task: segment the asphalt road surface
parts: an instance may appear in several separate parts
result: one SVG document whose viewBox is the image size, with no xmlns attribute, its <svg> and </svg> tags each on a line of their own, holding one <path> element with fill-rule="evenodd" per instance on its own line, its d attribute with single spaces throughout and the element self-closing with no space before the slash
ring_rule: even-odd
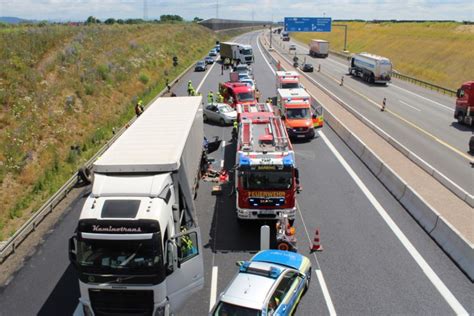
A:
<svg viewBox="0 0 474 316">
<path fill-rule="evenodd" d="M 474 286 L 468 279 L 399 204 L 331 129 L 324 127 L 311 142 L 294 144 L 303 191 L 298 197 L 299 211 L 295 222 L 299 252 L 310 257 L 314 273 L 310 288 L 302 299 L 296 312 L 297 315 L 325 315 L 329 314 L 352 315 L 451 315 L 465 312 L 474 314 Z M 68 207 L 64 216 L 8 286 L 0 294 L 0 315 L 71 315 L 78 303 L 79 292 L 76 274 L 67 257 L 67 241 L 74 231 L 84 199 L 91 187 L 81 188 L 83 194 Z M 226 187 L 223 195 L 216 197 L 211 195 L 211 184 L 203 182 L 200 187 L 196 202 L 198 219 L 204 244 L 205 286 L 187 302 L 179 315 L 206 315 L 212 303 L 211 299 L 223 291 L 237 270 L 234 261 L 249 259 L 259 248 L 259 222 L 239 226 L 235 212 L 235 196 L 231 194 L 231 186 Z M 253 68 L 257 84 L 264 98 L 275 95 L 275 79 L 272 71 L 262 56 L 256 41 L 258 31 L 237 37 L 236 41 L 252 44 L 256 60 Z M 173 90 L 177 95 L 186 95 L 186 82 L 191 79 L 205 97 L 209 90 L 216 91 L 219 82 L 227 80 L 228 72 L 221 76 L 220 64 L 202 73 L 190 72 L 184 76 Z M 218 136 L 226 142 L 219 150 L 211 155 L 215 159 L 214 168 L 219 169 L 221 164 L 228 169 L 234 165 L 235 148 L 231 142 L 231 128 L 205 124 L 205 133 L 208 138 Z M 310 255 L 309 248 L 316 228 L 320 228 L 323 251 Z"/>
</svg>

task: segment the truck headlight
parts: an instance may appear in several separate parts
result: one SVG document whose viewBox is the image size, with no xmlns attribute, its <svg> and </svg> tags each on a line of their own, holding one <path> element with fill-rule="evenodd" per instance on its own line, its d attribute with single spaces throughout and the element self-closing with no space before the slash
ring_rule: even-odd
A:
<svg viewBox="0 0 474 316">
<path fill-rule="evenodd" d="M 88 305 L 82 304 L 83 310 L 83 312 L 84 316 L 92 316 L 94 315 L 91 310 L 91 309 Z"/>
</svg>

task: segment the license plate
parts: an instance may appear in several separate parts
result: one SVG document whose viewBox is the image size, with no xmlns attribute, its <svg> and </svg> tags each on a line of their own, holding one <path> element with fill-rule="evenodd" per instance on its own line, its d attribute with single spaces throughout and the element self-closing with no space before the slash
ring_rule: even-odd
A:
<svg viewBox="0 0 474 316">
<path fill-rule="evenodd" d="M 262 210 L 261 209 L 260 214 L 268 215 L 269 214 L 274 214 L 275 212 L 276 211 L 268 210 Z"/>
<path fill-rule="evenodd" d="M 307 136 L 303 135 L 297 135 L 297 138 L 304 138 Z"/>
</svg>

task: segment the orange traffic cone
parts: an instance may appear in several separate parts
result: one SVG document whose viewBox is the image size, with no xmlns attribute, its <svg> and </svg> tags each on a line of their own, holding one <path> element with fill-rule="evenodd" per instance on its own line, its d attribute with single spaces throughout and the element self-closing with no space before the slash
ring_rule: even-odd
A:
<svg viewBox="0 0 474 316">
<path fill-rule="evenodd" d="M 315 234 L 315 236 L 312 247 L 310 248 L 310 252 L 318 251 L 322 251 L 323 249 L 322 245 L 320 243 L 319 233 L 319 229 L 316 229 Z"/>
</svg>

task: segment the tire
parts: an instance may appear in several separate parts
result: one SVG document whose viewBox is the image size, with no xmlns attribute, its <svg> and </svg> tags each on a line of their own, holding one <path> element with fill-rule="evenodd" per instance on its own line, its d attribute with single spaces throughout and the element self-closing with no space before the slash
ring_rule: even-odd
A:
<svg viewBox="0 0 474 316">
<path fill-rule="evenodd" d="M 312 268 L 310 267 L 307 274 L 306 273 L 307 278 L 303 292 L 303 294 L 305 294 L 309 288 L 311 282 L 312 274 Z"/>
<path fill-rule="evenodd" d="M 464 114 L 461 112 L 459 112 L 457 116 L 457 121 L 459 124 L 463 124 L 464 122 Z"/>
<path fill-rule="evenodd" d="M 225 126 L 225 120 L 221 118 L 220 118 L 219 122 L 221 126 Z"/>
<path fill-rule="evenodd" d="M 208 118 L 206 114 L 203 114 L 203 120 L 204 122 L 208 122 Z"/>
<path fill-rule="evenodd" d="M 83 183 L 88 184 L 92 183 L 93 179 L 93 175 L 89 168 L 85 167 L 81 167 L 78 171 L 78 174 L 79 178 Z"/>
</svg>

